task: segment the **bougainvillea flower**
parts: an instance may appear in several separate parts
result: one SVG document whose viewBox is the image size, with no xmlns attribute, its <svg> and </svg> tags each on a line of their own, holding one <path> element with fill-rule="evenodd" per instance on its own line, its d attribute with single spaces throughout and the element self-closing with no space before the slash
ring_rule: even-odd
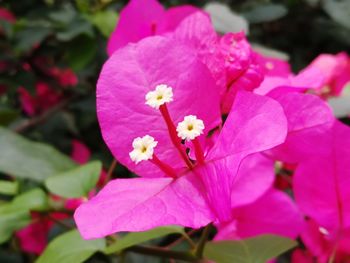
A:
<svg viewBox="0 0 350 263">
<path fill-rule="evenodd" d="M 167 10 L 156 0 L 131 0 L 121 12 L 117 25 L 109 40 L 107 50 L 109 55 L 112 55 L 115 50 L 124 46 L 129 43 L 134 43 L 146 37 L 165 33 L 174 30 L 179 23 L 187 16 L 199 10 L 199 9 L 188 5 L 171 8 Z"/>
<path fill-rule="evenodd" d="M 245 206 L 238 207 L 232 210 L 233 218 L 231 222 L 217 226 L 218 228 L 218 233 L 215 238 L 217 240 L 242 239 L 264 234 L 272 234 L 295 238 L 299 235 L 303 227 L 303 221 L 301 215 L 293 201 L 283 192 L 272 189 L 256 201 Z"/>
<path fill-rule="evenodd" d="M 50 230 L 51 230 L 55 223 L 45 215 L 37 213 L 32 212 L 32 218 L 33 222 L 24 228 L 16 232 L 16 237 L 18 238 L 21 249 L 27 253 L 40 254 L 44 251 L 48 243 L 48 235 Z M 61 220 L 65 219 L 69 217 L 67 214 L 56 212 L 49 215 L 57 220 Z"/>
<path fill-rule="evenodd" d="M 335 55 L 327 54 L 321 54 L 310 64 L 309 68 L 316 68 L 320 70 L 324 76 L 324 81 L 322 89 L 320 91 L 324 95 L 339 96 L 344 88 L 350 81 L 350 58 L 344 51 Z"/>
<path fill-rule="evenodd" d="M 131 170 L 146 178 L 123 179 L 112 181 L 96 196 L 76 210 L 75 217 L 79 230 L 85 238 L 96 238 L 120 231 L 140 231 L 161 225 L 177 224 L 197 228 L 216 220 L 222 221 L 229 220 L 231 216 L 231 192 L 241 181 L 236 177 L 241 162 L 247 155 L 265 150 L 283 142 L 285 137 L 286 121 L 281 106 L 272 99 L 247 92 L 239 92 L 235 100 L 234 109 L 228 117 L 213 147 L 205 155 L 199 138 L 207 136 L 209 131 L 220 126 L 220 100 L 214 80 L 207 68 L 197 57 L 196 52 L 171 38 L 151 37 L 116 51 L 103 67 L 97 86 L 97 110 L 103 136 L 105 141 L 116 158 Z M 180 139 L 193 143 L 195 152 L 195 160 L 190 160 Z M 247 187 L 234 189 L 237 195 L 250 195 Z M 266 186 L 258 184 L 257 191 L 266 192 Z"/>
<path fill-rule="evenodd" d="M 350 128 L 339 122 L 335 122 L 332 129 L 320 144 L 327 145 L 320 155 L 299 164 L 296 170 L 293 180 L 293 185 L 296 201 L 303 213 L 314 221 L 318 229 L 327 238 L 327 242 L 332 241 L 333 246 L 331 250 L 334 250 L 337 243 L 337 249 L 350 252 L 350 247 L 345 245 L 350 243 L 341 241 L 345 238 L 349 238 L 350 228 L 350 212 L 349 201 L 350 197 L 349 190 L 349 176 L 350 172 L 349 168 L 350 156 Z M 307 242 L 310 246 L 318 242 Z"/>
<path fill-rule="evenodd" d="M 323 263 L 327 263 L 331 257 L 335 257 L 333 262 L 339 263 L 348 262 L 347 259 L 349 259 L 350 253 L 350 234 L 349 230 L 343 231 L 341 233 L 332 231 L 329 231 L 325 228 L 319 225 L 313 220 L 309 219 L 307 223 L 306 227 L 301 236 L 303 242 L 308 250 L 304 252 L 304 256 L 308 258 L 317 258 L 317 262 Z"/>
<path fill-rule="evenodd" d="M 60 86 L 65 87 L 69 87 L 76 86 L 78 82 L 78 78 L 77 76 L 72 69 L 68 68 L 62 69 L 56 67 L 52 67 L 54 68 L 49 69 L 48 74 L 52 75 L 58 82 Z"/>
<path fill-rule="evenodd" d="M 5 94 L 7 90 L 7 86 L 0 84 L 0 97 L 4 94 Z"/>
<path fill-rule="evenodd" d="M 25 88 L 21 87 L 18 90 L 20 103 L 24 112 L 30 116 L 33 116 L 39 114 L 55 105 L 60 102 L 62 98 L 61 94 L 49 87 L 46 83 L 38 82 L 35 87 L 36 91 L 36 95 L 32 96 Z"/>
<path fill-rule="evenodd" d="M 8 10 L 5 8 L 0 8 L 0 20 L 2 20 L 6 21 L 10 23 L 15 23 L 16 21 L 16 19 L 13 13 L 12 13 Z"/>
<path fill-rule="evenodd" d="M 321 70 L 315 67 L 307 67 L 296 75 L 292 74 L 288 76 L 266 76 L 261 84 L 258 88 L 253 91 L 258 94 L 264 95 L 276 89 L 283 87 L 292 87 L 301 92 L 304 92 L 308 90 L 311 90 L 315 92 L 319 91 L 322 87 L 325 79 L 323 75 Z"/>
<path fill-rule="evenodd" d="M 315 95 L 309 94 L 304 94 L 296 92 L 287 92 L 282 89 L 269 93 L 269 96 L 278 101 L 282 105 L 288 121 L 288 135 L 285 142 L 269 152 L 273 154 L 274 158 L 287 163 L 296 163 L 303 161 L 316 155 L 319 155 L 329 147 L 321 143 L 324 139 L 324 135 L 329 132 L 334 121 L 334 117 L 330 108 L 326 103 Z"/>
<path fill-rule="evenodd" d="M 263 72 L 257 59 L 257 54 L 251 48 L 243 32 L 233 33 L 229 33 L 219 38 L 212 25 L 210 18 L 205 14 L 201 12 L 197 12 L 184 19 L 175 30 L 173 35 L 175 39 L 183 42 L 187 45 L 195 49 L 201 61 L 207 65 L 215 80 L 220 93 L 223 112 L 228 113 L 234 100 L 235 95 L 238 90 L 252 90 L 258 87 L 263 78 Z"/>
<path fill-rule="evenodd" d="M 289 77 L 292 73 L 290 64 L 286 61 L 282 59 L 272 57 L 268 57 L 263 55 L 261 55 L 257 57 L 257 59 L 263 71 L 265 76 L 276 77 Z"/>
<path fill-rule="evenodd" d="M 294 263 L 313 263 L 315 262 L 313 257 L 311 253 L 309 251 L 305 251 L 301 249 L 298 248 L 293 251 L 291 258 L 291 262 Z"/>
</svg>

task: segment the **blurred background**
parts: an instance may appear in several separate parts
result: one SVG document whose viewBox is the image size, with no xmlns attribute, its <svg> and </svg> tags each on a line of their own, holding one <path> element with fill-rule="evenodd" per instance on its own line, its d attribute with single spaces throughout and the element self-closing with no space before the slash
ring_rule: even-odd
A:
<svg viewBox="0 0 350 263">
<path fill-rule="evenodd" d="M 128 1 L 114 0 L 23 0 L 17 1 L 1 0 L 0 8 L 0 125 L 11 129 L 34 141 L 38 141 L 52 145 L 68 155 L 72 152 L 74 142 L 78 142 L 86 146 L 92 154 L 91 159 L 100 159 L 107 169 L 110 165 L 112 158 L 101 137 L 96 117 L 95 100 L 95 85 L 102 65 L 107 58 L 106 51 L 106 42 L 118 19 L 118 13 Z M 294 71 L 300 70 L 321 53 L 336 53 L 343 51 L 350 53 L 350 0 L 292 0 L 270 1 L 266 0 L 204 1 L 196 0 L 190 1 L 170 0 L 162 2 L 166 7 L 183 4 L 191 4 L 205 8 L 211 14 L 218 31 L 222 33 L 243 29 L 249 32 L 247 37 L 257 48 L 284 58 L 288 58 Z M 10 242 L 0 246 L 0 262 L 23 262 L 18 258 L 7 253 Z M 11 142 L 3 143 L 10 139 L 0 132 L 0 152 L 10 151 Z M 19 180 L 19 191 L 33 188 L 36 183 L 25 178 Z M 122 166 L 117 166 L 116 173 L 120 177 L 132 176 Z M 25 164 L 25 156 L 13 155 L 17 162 Z M 7 177 L 0 173 L 0 180 Z M 31 148 L 24 153 L 31 154 Z M 0 196 L 4 200 L 10 197 L 2 197 L 0 192 Z"/>
</svg>

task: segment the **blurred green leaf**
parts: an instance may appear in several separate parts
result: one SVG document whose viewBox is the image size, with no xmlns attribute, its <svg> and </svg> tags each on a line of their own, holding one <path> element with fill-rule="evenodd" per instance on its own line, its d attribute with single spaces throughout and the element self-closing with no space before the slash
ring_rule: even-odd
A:
<svg viewBox="0 0 350 263">
<path fill-rule="evenodd" d="M 97 44 L 95 39 L 90 38 L 86 36 L 82 36 L 77 38 L 70 42 L 66 49 L 65 59 L 73 70 L 78 71 L 84 69 L 91 60 L 95 57 L 97 50 Z"/>
<path fill-rule="evenodd" d="M 47 210 L 49 207 L 48 202 L 48 198 L 45 192 L 39 188 L 38 188 L 31 190 L 24 193 L 16 197 L 11 203 L 12 208 L 28 210 L 43 211 Z"/>
<path fill-rule="evenodd" d="M 350 1 L 348 0 L 325 0 L 321 2 L 324 9 L 332 19 L 347 28 L 350 29 Z"/>
<path fill-rule="evenodd" d="M 30 215 L 28 211 L 24 210 L 13 209 L 11 205 L 10 204 L 0 205 L 0 244 L 6 241 L 11 237 L 13 232 L 20 229 L 24 227 L 28 224 L 30 223 L 31 219 Z"/>
<path fill-rule="evenodd" d="M 89 163 L 69 171 L 51 177 L 45 180 L 45 184 L 49 191 L 55 194 L 66 198 L 70 198 L 87 197 L 89 192 L 94 188 L 99 178 L 102 166 L 101 161 L 94 161 Z"/>
<path fill-rule="evenodd" d="M 9 195 L 14 195 L 18 193 L 18 182 L 16 181 L 14 182 L 10 181 L 0 180 L 0 194 Z"/>
<path fill-rule="evenodd" d="M 110 35 L 113 31 L 116 25 L 118 17 L 118 14 L 114 11 L 110 10 L 106 10 L 104 11 L 100 11 L 96 13 L 93 14 L 89 17 L 91 22 L 96 26 L 105 37 L 109 37 Z"/>
<path fill-rule="evenodd" d="M 50 12 L 48 16 L 53 22 L 59 23 L 67 25 L 71 23 L 77 14 L 72 5 L 68 4 L 65 4 L 62 9 L 54 11 L 55 12 Z"/>
<path fill-rule="evenodd" d="M 0 108 L 0 125 L 2 126 L 6 126 L 10 124 L 12 122 L 19 116 L 19 112 L 15 110 L 9 109 Z"/>
<path fill-rule="evenodd" d="M 0 127 L 0 172 L 20 178 L 26 178 L 38 181 L 41 181 L 52 175 L 74 168 L 77 165 L 69 158 L 50 146 L 42 143 L 33 142 L 6 129 Z"/>
<path fill-rule="evenodd" d="M 228 241 L 208 242 L 205 247 L 204 251 L 204 255 L 207 259 L 215 261 L 217 263 L 264 263 L 270 259 L 276 257 L 294 247 L 297 245 L 297 242 L 288 238 L 279 236 L 271 235 L 263 235 L 243 240 Z"/>
<path fill-rule="evenodd" d="M 48 246 L 41 256 L 37 259 L 36 263 L 77 263 L 84 262 L 96 252 L 105 249 L 105 239 L 87 240 L 83 240 L 77 230 L 72 230 L 55 238 Z"/>
<path fill-rule="evenodd" d="M 48 36 L 53 32 L 50 28 L 42 27 L 38 27 L 40 26 L 36 27 L 29 27 L 16 33 L 15 35 L 15 39 L 16 43 L 15 46 L 17 50 L 24 52 L 26 52 L 32 49 L 35 45 L 39 44 Z"/>
<path fill-rule="evenodd" d="M 286 7 L 280 4 L 263 4 L 243 13 L 244 17 L 251 23 L 259 23 L 270 22 L 281 18 L 287 15 L 288 11 Z"/>
<path fill-rule="evenodd" d="M 48 204 L 47 195 L 40 189 L 35 189 L 24 193 L 18 196 L 11 202 L 0 206 L 0 243 L 7 241 L 11 237 L 13 232 L 22 228 L 29 224 L 31 220 L 31 217 L 29 211 L 32 210 L 40 211 L 48 208 Z"/>
<path fill-rule="evenodd" d="M 93 37 L 94 34 L 92 26 L 88 21 L 82 18 L 78 18 L 74 20 L 73 20 L 69 25 L 62 30 L 56 34 L 57 39 L 61 41 L 69 41 L 76 37 L 80 35 L 84 35 L 88 36 Z"/>
<path fill-rule="evenodd" d="M 124 236 L 120 238 L 114 243 L 108 247 L 106 248 L 105 252 L 108 254 L 116 253 L 122 251 L 122 250 L 135 245 L 154 239 L 165 236 L 171 234 L 175 234 L 175 233 L 184 235 L 183 234 L 185 233 L 183 229 L 183 228 L 175 226 L 169 226 L 165 227 L 160 227 L 152 229 L 148 231 L 141 232 L 137 232 L 129 233 Z"/>
</svg>

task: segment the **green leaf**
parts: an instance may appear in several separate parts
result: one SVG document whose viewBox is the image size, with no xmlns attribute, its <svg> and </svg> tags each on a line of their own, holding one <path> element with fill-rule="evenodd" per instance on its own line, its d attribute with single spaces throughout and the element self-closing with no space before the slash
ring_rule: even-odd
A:
<svg viewBox="0 0 350 263">
<path fill-rule="evenodd" d="M 38 188 L 31 190 L 20 195 L 15 198 L 12 202 L 11 206 L 14 208 L 18 209 L 31 210 L 42 211 L 47 210 L 49 206 L 48 203 L 48 198 L 45 192 L 39 188 Z"/>
<path fill-rule="evenodd" d="M 28 51 L 32 49 L 34 45 L 39 44 L 48 36 L 53 32 L 50 28 L 42 27 L 36 26 L 38 27 L 29 27 L 21 31 L 16 33 L 15 38 L 16 36 L 16 48 L 20 51 L 24 51 L 24 52 Z"/>
<path fill-rule="evenodd" d="M 30 141 L 21 136 L 14 133 L 6 129 L 0 127 L 0 172 L 20 178 L 26 178 L 38 181 L 41 181 L 52 175 L 74 168 L 77 165 L 69 158 L 50 146 L 42 143 L 38 143 Z"/>
<path fill-rule="evenodd" d="M 14 182 L 10 181 L 0 180 L 0 194 L 9 195 L 14 195 L 18 193 L 18 182 L 16 181 Z"/>
<path fill-rule="evenodd" d="M 96 41 L 96 39 L 93 39 L 86 36 L 81 36 L 71 41 L 65 50 L 66 50 L 65 59 L 68 63 L 71 68 L 75 71 L 80 71 L 78 70 L 86 69 L 85 68 L 89 62 L 90 63 L 95 56 L 98 48 Z"/>
<path fill-rule="evenodd" d="M 350 29 L 350 1 L 348 0 L 323 0 L 322 3 L 324 9 L 333 20 L 347 28 Z"/>
<path fill-rule="evenodd" d="M 140 232 L 134 232 L 127 234 L 119 239 L 114 243 L 108 247 L 106 248 L 105 253 L 110 254 L 122 251 L 122 250 L 127 248 L 144 242 L 171 234 L 177 233 L 180 234 L 185 234 L 183 228 L 175 226 L 169 226 L 165 227 L 161 227 L 152 229 L 148 231 Z"/>
<path fill-rule="evenodd" d="M 8 125 L 12 122 L 19 116 L 19 112 L 14 110 L 2 108 L 1 110 L 0 108 L 0 125 L 4 126 Z"/>
<path fill-rule="evenodd" d="M 109 37 L 110 35 L 113 31 L 117 22 L 118 16 L 118 15 L 115 11 L 109 10 L 104 10 L 106 11 L 101 11 L 94 14 L 89 17 L 90 21 L 94 24 L 105 37 Z"/>
<path fill-rule="evenodd" d="M 46 180 L 45 184 L 49 191 L 55 194 L 66 198 L 70 198 L 87 197 L 88 193 L 94 188 L 99 178 L 102 166 L 101 161 L 94 161 L 89 163 L 69 171 L 51 177 Z"/>
<path fill-rule="evenodd" d="M 31 219 L 29 212 L 30 211 L 23 210 L 19 210 L 12 207 L 11 204 L 0 205 L 0 244 L 6 241 L 11 237 L 13 232 L 20 229 L 24 227 L 28 224 L 30 223 Z"/>
<path fill-rule="evenodd" d="M 93 37 L 94 33 L 93 29 L 90 23 L 86 20 L 82 18 L 78 18 L 71 22 L 71 24 L 61 31 L 56 34 L 57 39 L 61 41 L 69 41 L 76 37 L 80 35 L 85 35 L 91 37 Z"/>
<path fill-rule="evenodd" d="M 280 4 L 263 4 L 253 8 L 253 9 L 243 13 L 243 14 L 250 23 L 261 23 L 273 21 L 281 18 L 287 15 L 288 11 L 286 7 Z"/>
<path fill-rule="evenodd" d="M 297 242 L 288 238 L 272 235 L 263 235 L 243 240 L 230 241 L 208 242 L 205 247 L 204 251 L 204 255 L 207 259 L 215 261 L 217 263 L 264 263 L 268 260 L 278 256 L 283 253 L 296 246 Z"/>
<path fill-rule="evenodd" d="M 46 210 L 48 207 L 48 200 L 46 194 L 40 189 L 35 189 L 24 193 L 18 196 L 11 202 L 0 206 L 0 244 L 8 240 L 12 236 L 13 232 L 22 228 L 29 224 L 31 221 L 30 210 L 38 210 L 36 211 Z"/>
<path fill-rule="evenodd" d="M 83 262 L 93 255 L 96 252 L 105 249 L 105 239 L 83 240 L 77 230 L 73 230 L 57 237 L 51 242 L 43 253 L 38 259 L 35 263 L 78 263 Z"/>
</svg>

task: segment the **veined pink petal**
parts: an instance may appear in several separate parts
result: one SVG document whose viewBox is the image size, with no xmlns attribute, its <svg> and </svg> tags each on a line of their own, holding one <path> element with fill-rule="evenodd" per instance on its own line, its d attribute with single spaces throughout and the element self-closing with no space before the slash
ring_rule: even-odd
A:
<svg viewBox="0 0 350 263">
<path fill-rule="evenodd" d="M 133 171 L 142 176 L 157 177 L 164 175 L 150 162 L 143 162 L 136 165 L 129 159 L 129 153 L 132 149 L 132 141 L 137 137 L 148 135 L 153 136 L 158 143 L 155 152 L 160 159 L 178 169 L 184 167 L 184 164 L 175 148 L 171 143 L 167 128 L 159 110 L 152 108 L 145 104 L 145 95 L 159 84 L 165 84 L 173 88 L 173 101 L 167 105 L 172 119 L 176 126 L 186 115 L 195 115 L 204 122 L 205 126 L 204 134 L 221 123 L 219 104 L 219 97 L 214 80 L 205 65 L 199 61 L 195 53 L 184 45 L 177 42 L 173 39 L 155 36 L 145 39 L 136 44 L 130 45 L 115 52 L 105 64 L 101 73 L 97 86 L 97 112 L 104 139 L 116 159 Z"/>
<path fill-rule="evenodd" d="M 272 234 L 295 238 L 300 234 L 303 226 L 303 220 L 301 215 L 296 206 L 286 194 L 280 191 L 275 190 L 271 190 L 254 202 L 248 205 L 239 207 L 233 209 L 233 223 L 218 225 L 219 231 L 215 239 L 235 239 L 246 238 L 264 234 Z"/>
<path fill-rule="evenodd" d="M 257 153 L 248 156 L 244 158 L 239 167 L 238 172 L 234 179 L 232 187 L 231 198 L 231 207 L 237 207 L 248 204 L 253 202 L 262 196 L 268 190 L 272 187 L 273 182 L 275 178 L 274 167 L 274 161 L 266 157 L 262 153 Z"/>
<path fill-rule="evenodd" d="M 237 176 L 238 169 L 242 161 L 247 155 L 265 150 L 273 147 L 283 142 L 285 138 L 287 127 L 286 120 L 281 106 L 275 101 L 269 98 L 260 96 L 249 92 L 240 91 L 237 96 L 231 112 L 214 146 L 209 152 L 207 157 L 208 163 L 204 166 L 198 167 L 198 172 L 201 176 L 207 192 L 209 202 L 216 213 L 220 221 L 226 221 L 230 219 L 231 213 L 231 192 L 235 189 L 237 191 L 237 196 L 246 195 L 242 202 L 257 198 L 254 193 L 250 198 L 250 194 L 243 179 Z M 269 179 L 264 178 L 256 183 L 261 185 L 261 189 L 257 189 L 258 196 L 264 193 L 271 184 L 271 174 L 267 173 Z M 252 158 L 245 163 L 248 167 Z M 240 189 L 239 184 L 245 185 Z M 241 167 L 244 170 L 246 166 Z M 237 182 L 237 188 L 234 187 Z M 239 205 L 239 200 L 236 204 Z"/>
<path fill-rule="evenodd" d="M 158 35 L 175 30 L 178 24 L 180 24 L 183 19 L 191 14 L 201 10 L 193 6 L 186 5 L 170 8 L 169 10 L 165 10 L 163 6 L 156 0 L 131 0 L 125 8 L 121 11 L 119 20 L 114 31 L 109 40 L 107 50 L 109 55 L 113 55 L 113 52 L 129 43 L 135 43 L 144 38 L 150 36 Z"/>
<path fill-rule="evenodd" d="M 193 48 L 197 53 L 200 59 L 209 69 L 217 83 L 218 91 L 222 96 L 225 93 L 226 89 L 226 74 L 224 74 L 225 68 L 224 57 L 219 46 L 219 38 L 212 24 L 209 16 L 203 12 L 197 12 L 185 18 L 177 27 L 173 34 L 174 38 Z"/>
<path fill-rule="evenodd" d="M 209 223 L 214 219 L 211 211 L 198 188 L 198 178 L 192 175 L 188 175 L 180 178 L 175 181 L 169 178 L 161 178 L 149 179 L 145 178 L 125 179 L 118 179 L 110 182 L 98 195 L 94 197 L 88 202 L 80 206 L 76 211 L 74 217 L 80 232 L 85 239 L 97 238 L 121 231 L 144 231 L 158 226 L 173 225 L 180 225 L 195 228 L 199 228 Z"/>
<path fill-rule="evenodd" d="M 138 41 L 146 37 L 151 36 L 156 34 L 157 30 L 157 24 L 163 19 L 165 15 L 165 11 L 162 5 L 156 0 L 130 0 L 126 7 L 121 11 L 117 25 L 108 42 L 107 50 L 109 55 L 112 55 L 114 51 L 122 47 L 131 42 L 133 43 Z"/>
<path fill-rule="evenodd" d="M 214 160 L 222 158 L 229 155 L 237 155 L 246 156 L 250 154 L 266 150 L 284 142 L 287 131 L 287 122 L 282 108 L 280 104 L 274 100 L 270 98 L 258 95 L 245 91 L 239 91 L 236 97 L 232 110 L 227 119 L 216 143 L 208 155 L 208 159 Z"/>
<path fill-rule="evenodd" d="M 334 117 L 330 108 L 327 104 L 315 95 L 307 94 L 302 94 L 295 92 L 286 92 L 282 90 L 277 90 L 270 93 L 269 96 L 278 101 L 282 105 L 288 121 L 288 135 L 286 140 L 282 145 L 278 146 L 271 151 L 274 157 L 288 163 L 296 163 L 312 157 L 314 155 L 319 155 L 328 150 L 329 148 L 329 143 L 326 147 L 322 142 L 328 137 L 323 136 L 331 129 L 331 127 L 334 121 Z"/>
<path fill-rule="evenodd" d="M 349 192 L 350 182 L 349 178 L 350 172 L 350 128 L 336 121 L 330 134 L 330 140 L 326 140 L 328 150 L 327 155 L 315 157 L 307 161 L 301 162 L 298 167 L 293 178 L 294 191 L 296 200 L 301 209 L 305 214 L 313 219 L 321 226 L 327 229 L 341 232 L 350 227 L 350 196 Z"/>
<path fill-rule="evenodd" d="M 204 13 L 197 8 L 193 6 L 189 5 L 180 5 L 182 6 L 177 6 L 169 8 L 166 12 L 165 15 L 164 19 L 159 23 L 159 28 L 158 33 L 162 33 L 175 30 L 182 21 L 187 17 L 191 15 L 196 12 L 200 12 Z"/>
</svg>

